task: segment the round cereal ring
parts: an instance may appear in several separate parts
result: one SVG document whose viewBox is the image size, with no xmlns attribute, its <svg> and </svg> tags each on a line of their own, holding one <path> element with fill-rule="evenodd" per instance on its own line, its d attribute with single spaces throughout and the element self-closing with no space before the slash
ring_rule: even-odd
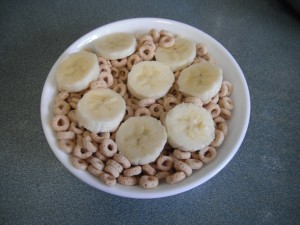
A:
<svg viewBox="0 0 300 225">
<path fill-rule="evenodd" d="M 107 72 L 101 72 L 99 76 L 100 81 L 101 80 L 104 80 L 106 83 L 107 87 L 111 87 L 112 86 L 114 81 L 113 82 L 113 77 L 111 73 Z"/>
<path fill-rule="evenodd" d="M 71 108 L 72 109 L 76 110 L 77 108 L 77 104 L 79 103 L 75 102 L 71 101 L 70 103 L 69 101 L 69 104 Z"/>
<path fill-rule="evenodd" d="M 160 38 L 160 34 L 158 30 L 153 28 L 154 29 L 152 29 L 149 31 L 149 35 L 151 35 L 153 40 L 153 42 L 158 42 Z"/>
<path fill-rule="evenodd" d="M 56 101 L 54 104 L 53 114 L 54 113 L 56 115 L 67 115 L 71 108 L 69 104 L 65 101 Z"/>
<path fill-rule="evenodd" d="M 109 165 L 106 165 L 104 169 L 104 171 L 108 173 L 114 177 L 114 178 L 118 178 L 120 174 L 117 169 L 113 166 Z"/>
<path fill-rule="evenodd" d="M 166 113 L 165 111 L 161 113 L 159 117 L 159 120 L 164 124 L 166 118 L 167 112 Z"/>
<path fill-rule="evenodd" d="M 111 69 L 111 73 L 114 78 L 118 78 L 119 76 L 119 69 L 115 67 L 112 67 Z"/>
<path fill-rule="evenodd" d="M 139 106 L 137 107 L 146 107 L 155 103 L 156 101 L 156 100 L 152 98 L 147 98 L 149 99 L 143 99 L 138 101 L 137 105 Z"/>
<path fill-rule="evenodd" d="M 72 153 L 73 149 L 74 151 L 75 145 L 74 141 L 70 140 L 58 140 L 58 145 L 60 149 L 67 153 Z"/>
<path fill-rule="evenodd" d="M 189 159 L 191 156 L 191 152 L 183 151 L 182 151 L 179 149 L 175 149 L 173 152 L 174 157 L 178 159 Z"/>
<path fill-rule="evenodd" d="M 156 118 L 160 117 L 160 115 L 164 112 L 164 108 L 161 104 L 156 103 L 152 104 L 149 108 L 150 112 L 151 112 L 151 116 L 156 117 Z"/>
<path fill-rule="evenodd" d="M 71 140 L 75 139 L 75 133 L 72 131 L 59 131 L 56 133 L 56 137 L 58 140 L 65 139 Z"/>
<path fill-rule="evenodd" d="M 94 80 L 96 81 L 92 81 L 90 84 L 90 89 L 93 90 L 99 88 L 107 88 L 107 83 L 103 80 Z"/>
<path fill-rule="evenodd" d="M 96 133 L 92 132 L 91 131 L 90 136 L 92 139 L 94 141 L 98 143 L 101 143 L 103 139 L 107 139 L 110 138 L 110 133 L 108 132 L 102 132 Z"/>
<path fill-rule="evenodd" d="M 222 97 L 219 101 L 219 105 L 221 108 L 225 108 L 229 110 L 232 110 L 234 107 L 233 103 L 231 99 L 232 98 L 226 97 Z"/>
<path fill-rule="evenodd" d="M 206 62 L 206 60 L 200 57 L 196 57 L 192 63 L 192 64 L 196 64 L 204 62 Z"/>
<path fill-rule="evenodd" d="M 129 160 L 124 156 L 120 154 L 115 154 L 113 158 L 114 160 L 120 164 L 121 164 L 124 169 L 127 169 L 131 167 L 131 164 Z"/>
<path fill-rule="evenodd" d="M 96 169 L 93 165 L 89 165 L 87 168 L 88 171 L 93 175 L 97 177 L 100 177 L 100 174 L 101 176 L 104 172 L 101 170 Z"/>
<path fill-rule="evenodd" d="M 144 175 L 143 175 L 140 180 L 140 186 L 146 189 L 152 189 L 157 187 L 159 183 L 159 182 L 158 178 L 154 176 Z"/>
<path fill-rule="evenodd" d="M 100 73 L 104 72 L 111 73 L 111 69 L 109 65 L 100 65 L 99 69 L 100 67 Z"/>
<path fill-rule="evenodd" d="M 126 186 L 132 186 L 137 184 L 137 178 L 132 176 L 130 177 L 128 177 L 121 175 L 117 178 L 118 183 L 119 183 Z"/>
<path fill-rule="evenodd" d="M 174 36 L 171 32 L 164 30 L 160 30 L 160 35 L 163 36 L 167 36 L 174 37 Z"/>
<path fill-rule="evenodd" d="M 66 100 L 69 96 L 69 93 L 65 91 L 60 92 L 57 96 L 56 95 L 55 101 L 62 101 Z"/>
<path fill-rule="evenodd" d="M 139 55 L 135 54 L 134 54 L 130 56 L 129 55 L 127 62 L 127 66 L 129 70 L 131 70 L 133 66 L 134 65 L 142 61 L 142 60 Z"/>
<path fill-rule="evenodd" d="M 70 93 L 68 99 L 67 97 L 67 102 L 69 102 L 74 98 L 80 99 L 82 96 L 80 93 L 76 92 L 77 93 Z"/>
<path fill-rule="evenodd" d="M 172 157 L 163 155 L 159 157 L 157 161 L 157 169 L 163 171 L 168 171 L 172 169 L 173 165 L 173 161 Z"/>
<path fill-rule="evenodd" d="M 107 157 L 106 157 L 98 150 L 96 153 L 96 157 L 100 159 L 101 161 L 106 162 L 108 160 Z"/>
<path fill-rule="evenodd" d="M 217 126 L 217 129 L 221 131 L 224 135 L 224 137 L 226 137 L 228 133 L 228 127 L 227 123 L 223 122 L 221 124 L 220 122 Z"/>
<path fill-rule="evenodd" d="M 120 68 L 119 71 L 119 79 L 123 81 L 126 81 L 128 76 L 128 69 L 124 67 L 122 68 Z"/>
<path fill-rule="evenodd" d="M 126 105 L 130 106 L 133 110 L 136 110 L 138 107 L 137 102 L 138 104 L 138 99 L 135 98 L 135 97 L 131 97 L 126 100 Z"/>
<path fill-rule="evenodd" d="M 71 159 L 71 161 L 75 168 L 82 170 L 86 170 L 88 166 L 88 163 L 84 160 L 75 156 L 72 156 Z"/>
<path fill-rule="evenodd" d="M 214 121 L 216 124 L 221 123 L 225 123 L 226 121 L 222 116 L 218 116 L 214 118 Z"/>
<path fill-rule="evenodd" d="M 82 134 L 84 129 L 83 127 L 79 127 L 79 126 L 77 122 L 72 121 L 70 125 L 69 130 L 74 132 L 76 134 Z"/>
<path fill-rule="evenodd" d="M 219 105 L 217 104 L 211 103 L 211 102 L 204 106 L 204 107 L 207 111 L 211 113 L 212 118 L 214 118 L 220 115 L 221 110 Z"/>
<path fill-rule="evenodd" d="M 120 83 L 116 84 L 113 88 L 113 90 L 119 94 L 123 97 L 125 94 L 127 90 L 127 86 L 123 83 Z"/>
<path fill-rule="evenodd" d="M 102 173 L 99 178 L 100 180 L 100 181 L 109 186 L 114 186 L 116 183 L 116 179 L 111 175 L 106 173 Z"/>
<path fill-rule="evenodd" d="M 191 97 L 186 97 L 184 100 L 185 103 L 192 103 L 200 107 L 204 106 L 203 105 L 203 102 L 197 97 L 189 96 Z"/>
<path fill-rule="evenodd" d="M 98 57 L 99 66 L 100 65 L 108 65 L 108 64 L 107 60 L 103 57 Z"/>
<path fill-rule="evenodd" d="M 89 151 L 83 147 L 77 144 L 75 147 L 73 152 L 74 156 L 75 156 L 81 159 L 86 159 L 92 156 L 93 153 Z"/>
<path fill-rule="evenodd" d="M 208 62 L 214 64 L 216 63 L 216 61 L 214 57 L 209 53 L 205 54 L 202 58 L 203 58 Z"/>
<path fill-rule="evenodd" d="M 162 171 L 155 174 L 155 176 L 160 180 L 165 178 L 170 175 L 170 172 L 166 171 Z"/>
<path fill-rule="evenodd" d="M 125 115 L 123 120 L 126 120 L 130 117 L 134 116 L 134 111 L 132 107 L 128 106 L 126 106 L 126 110 Z"/>
<path fill-rule="evenodd" d="M 123 175 L 127 177 L 135 176 L 141 174 L 142 170 L 141 166 L 133 166 L 135 167 L 131 167 L 127 169 L 126 168 L 123 172 Z"/>
<path fill-rule="evenodd" d="M 216 130 L 215 133 L 215 137 L 214 141 L 211 142 L 210 146 L 214 147 L 215 148 L 219 147 L 223 142 L 224 140 L 224 133 L 222 131 L 218 130 Z"/>
<path fill-rule="evenodd" d="M 142 170 L 147 174 L 152 176 L 156 174 L 156 170 L 149 164 L 146 164 L 142 166 Z"/>
<path fill-rule="evenodd" d="M 210 146 L 208 146 L 204 148 L 199 151 L 199 157 L 202 162 L 205 163 L 205 164 L 210 162 L 216 158 L 217 153 L 215 148 Z"/>
<path fill-rule="evenodd" d="M 84 137 L 83 136 L 82 144 L 83 142 L 83 147 L 89 151 L 93 153 L 97 151 L 98 147 L 98 145 L 94 142 L 93 144 L 92 139 L 89 135 Z"/>
<path fill-rule="evenodd" d="M 98 170 L 102 171 L 104 169 L 105 165 L 103 162 L 103 161 L 96 157 L 92 157 L 90 161 L 90 164 L 95 168 Z"/>
<path fill-rule="evenodd" d="M 149 109 L 144 107 L 142 108 L 140 108 L 136 109 L 134 115 L 137 116 L 151 116 L 151 113 Z"/>
<path fill-rule="evenodd" d="M 211 103 L 218 104 L 219 100 L 219 94 L 217 94 L 211 99 Z"/>
<path fill-rule="evenodd" d="M 76 144 L 82 146 L 83 146 L 83 135 L 81 134 L 76 134 Z"/>
<path fill-rule="evenodd" d="M 185 180 L 185 173 L 181 171 L 179 172 L 177 172 L 166 177 L 166 183 L 171 184 L 173 184 L 183 180 L 184 178 Z"/>
<path fill-rule="evenodd" d="M 223 81 L 220 89 L 218 94 L 220 98 L 227 96 L 228 96 L 228 91 L 229 93 L 228 86 L 223 82 L 225 81 Z"/>
<path fill-rule="evenodd" d="M 230 110 L 225 108 L 221 108 L 221 110 L 220 114 L 225 120 L 229 120 L 231 117 L 231 111 Z"/>
<path fill-rule="evenodd" d="M 142 44 L 148 46 L 152 49 L 153 49 L 154 52 L 156 50 L 156 46 L 154 42 L 152 41 L 146 41 Z"/>
<path fill-rule="evenodd" d="M 106 163 L 106 166 L 110 165 L 111 166 L 115 167 L 120 174 L 123 170 L 123 168 L 121 164 L 120 164 L 116 161 L 112 159 L 108 159 Z"/>
<path fill-rule="evenodd" d="M 175 43 L 175 38 L 170 36 L 162 36 L 159 41 L 159 46 L 163 48 L 168 48 L 172 47 Z"/>
<path fill-rule="evenodd" d="M 179 104 L 179 103 L 178 99 L 174 96 L 167 96 L 169 97 L 164 97 L 163 102 L 163 106 L 166 111 L 168 111 L 174 107 L 178 104 Z"/>
<path fill-rule="evenodd" d="M 152 47 L 148 45 L 141 45 L 143 46 L 139 47 L 138 52 L 142 60 L 148 61 L 152 60 L 155 54 L 153 47 Z"/>
<path fill-rule="evenodd" d="M 190 176 L 192 173 L 192 168 L 187 164 L 182 161 L 178 160 L 174 160 L 174 168 L 178 171 L 182 171 L 184 172 L 186 176 Z"/>
<path fill-rule="evenodd" d="M 202 168 L 203 164 L 203 163 L 202 161 L 198 159 L 190 158 L 191 159 L 186 159 L 184 162 L 191 167 L 191 169 L 197 170 L 201 168 Z"/>
<path fill-rule="evenodd" d="M 77 122 L 77 119 L 75 113 L 77 111 L 74 110 L 73 110 L 69 111 L 69 113 L 67 115 L 67 116 L 71 122 L 72 121 Z"/>
<path fill-rule="evenodd" d="M 54 131 L 64 131 L 68 130 L 69 126 L 70 126 L 70 122 L 68 117 L 64 115 L 56 115 L 52 118 L 51 123 L 51 125 Z"/>
<path fill-rule="evenodd" d="M 227 86 L 227 89 L 228 91 L 226 96 L 230 96 L 232 93 L 233 89 L 233 85 L 228 81 L 223 81 L 222 85 L 223 84 Z"/>
<path fill-rule="evenodd" d="M 109 157 L 113 157 L 114 153 L 115 155 L 117 151 L 117 146 L 115 142 L 113 140 L 109 139 L 103 139 L 100 144 L 99 149 L 102 154 L 106 157 L 111 158 Z"/>
<path fill-rule="evenodd" d="M 126 66 L 127 64 L 127 58 L 121 58 L 123 59 L 113 60 L 111 62 L 112 66 L 118 68 L 118 69 Z"/>
<path fill-rule="evenodd" d="M 200 56 L 201 57 L 207 54 L 208 53 L 208 49 L 207 48 L 204 44 L 200 43 L 198 44 L 196 44 L 196 56 Z"/>
</svg>

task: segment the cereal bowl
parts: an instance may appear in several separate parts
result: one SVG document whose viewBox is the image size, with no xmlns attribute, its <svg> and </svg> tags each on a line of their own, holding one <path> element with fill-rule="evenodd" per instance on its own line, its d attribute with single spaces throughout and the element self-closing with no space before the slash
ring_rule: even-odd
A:
<svg viewBox="0 0 300 225">
<path fill-rule="evenodd" d="M 243 140 L 247 130 L 250 114 L 250 100 L 248 86 L 242 71 L 233 57 L 221 44 L 204 32 L 191 26 L 175 21 L 157 18 L 134 18 L 111 23 L 98 28 L 90 32 L 79 39 L 66 49 L 57 60 L 49 73 L 44 86 L 41 99 L 41 116 L 42 124 L 46 138 L 53 152 L 61 163 L 74 175 L 82 181 L 99 190 L 115 195 L 131 198 L 147 199 L 152 198 L 159 198 L 178 194 L 189 190 L 202 184 L 214 176 L 228 164 L 238 150 Z M 117 183 L 115 186 L 108 186 L 100 182 L 100 180 L 86 171 L 76 169 L 72 164 L 69 155 L 59 149 L 55 134 L 50 124 L 53 116 L 53 109 L 54 99 L 58 91 L 55 78 L 54 72 L 61 61 L 66 55 L 88 47 L 96 39 L 104 35 L 116 32 L 127 32 L 137 34 L 142 34 L 146 33 L 153 28 L 160 30 L 166 30 L 177 35 L 185 37 L 196 43 L 200 42 L 205 44 L 210 52 L 215 58 L 218 65 L 222 68 L 224 78 L 233 84 L 234 90 L 231 96 L 235 107 L 231 118 L 228 123 L 229 132 L 224 142 L 218 149 L 217 157 L 211 162 L 207 164 L 182 181 L 172 185 L 163 183 L 154 189 L 144 189 L 139 186 L 124 186 Z"/>
</svg>

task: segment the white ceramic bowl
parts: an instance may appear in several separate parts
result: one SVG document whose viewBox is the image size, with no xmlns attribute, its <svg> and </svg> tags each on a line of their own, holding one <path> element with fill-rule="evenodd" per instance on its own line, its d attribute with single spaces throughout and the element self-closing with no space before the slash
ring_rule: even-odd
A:
<svg viewBox="0 0 300 225">
<path fill-rule="evenodd" d="M 41 100 L 41 119 L 45 135 L 50 146 L 56 156 L 63 165 L 74 175 L 84 182 L 98 189 L 115 195 L 132 198 L 157 198 L 169 196 L 184 192 L 202 184 L 218 173 L 232 158 L 238 150 L 244 138 L 248 125 L 250 113 L 250 99 L 247 84 L 244 76 L 240 68 L 235 60 L 229 52 L 217 41 L 205 33 L 191 26 L 175 21 L 157 18 L 136 18 L 116 22 L 100 27 L 90 32 L 82 37 L 65 50 L 55 63 L 47 77 L 43 90 Z M 195 42 L 201 42 L 207 45 L 209 51 L 216 59 L 218 64 L 222 67 L 224 74 L 224 78 L 232 83 L 234 87 L 232 97 L 235 107 L 232 118 L 229 122 L 229 133 L 221 147 L 218 150 L 218 154 L 215 160 L 205 166 L 198 171 L 194 171 L 192 175 L 181 182 L 173 185 L 164 184 L 160 184 L 158 188 L 151 190 L 142 189 L 138 186 L 130 187 L 123 186 L 118 184 L 113 187 L 109 187 L 103 184 L 96 178 L 85 171 L 81 171 L 73 167 L 67 154 L 63 152 L 59 149 L 53 132 L 51 128 L 50 123 L 52 116 L 52 107 L 54 98 L 57 92 L 56 82 L 54 76 L 54 70 L 63 57 L 67 54 L 78 51 L 86 46 L 94 40 L 106 34 L 117 32 L 145 33 L 152 28 L 164 29 L 188 38 Z"/>
</svg>

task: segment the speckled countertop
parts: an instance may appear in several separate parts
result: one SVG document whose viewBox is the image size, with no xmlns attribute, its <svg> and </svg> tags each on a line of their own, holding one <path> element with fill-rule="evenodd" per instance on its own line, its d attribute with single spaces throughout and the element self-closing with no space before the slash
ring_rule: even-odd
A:
<svg viewBox="0 0 300 225">
<path fill-rule="evenodd" d="M 165 224 L 300 224 L 300 122 L 300 16 L 282 0 L 248 1 L 198 1 L 132 1 L 102 1 L 98 0 L 84 1 L 69 1 L 5 0 L 0 2 L 0 119 L 1 123 L 0 136 L 0 224 Z M 85 33 L 110 22 L 135 17 L 157 17 L 175 20 L 194 26 L 209 34 L 223 44 L 233 55 L 242 69 L 249 85 L 252 109 L 249 128 L 243 143 L 235 157 L 220 173 L 204 184 L 185 193 L 161 199 L 147 200 L 128 199 L 111 195 L 92 188 L 79 180 L 66 170 L 53 154 L 43 134 L 40 117 L 40 99 L 44 82 L 48 73 L 55 61 L 67 47 Z"/>
</svg>

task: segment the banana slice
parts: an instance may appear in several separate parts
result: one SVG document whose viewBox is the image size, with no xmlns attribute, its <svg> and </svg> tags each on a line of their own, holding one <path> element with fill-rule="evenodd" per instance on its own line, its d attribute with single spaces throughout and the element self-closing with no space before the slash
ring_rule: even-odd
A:
<svg viewBox="0 0 300 225">
<path fill-rule="evenodd" d="M 94 45 L 94 49 L 97 54 L 107 59 L 111 60 L 115 60 L 124 58 L 130 55 L 135 52 L 136 46 L 136 40 L 134 36 L 134 35 L 127 33 L 115 33 L 107 35 L 106 35 L 102 37 L 95 41 Z"/>
<path fill-rule="evenodd" d="M 165 144 L 167 140 L 167 136 L 165 128 L 160 121 L 152 117 L 146 116 L 140 117 L 131 117 L 121 124 L 116 134 L 116 141 L 120 154 L 124 155 L 134 165 L 143 165 L 155 161 L 163 149 Z"/>
<path fill-rule="evenodd" d="M 205 109 L 194 104 L 190 103 L 183 103 L 176 106 L 166 114 L 165 124 L 167 131 L 168 139 L 168 143 L 174 148 L 178 148 L 185 151 L 195 151 L 203 148 L 209 145 L 214 139 L 215 135 L 215 131 L 214 122 L 212 117 L 210 113 Z"/>
<path fill-rule="evenodd" d="M 171 87 L 175 79 L 173 74 L 169 67 L 159 62 L 153 61 L 143 61 L 133 66 L 131 70 L 128 75 L 128 83 L 127 81 L 128 88 L 132 95 L 139 99 L 152 98 L 157 99 L 164 96 L 168 91 Z"/>
<path fill-rule="evenodd" d="M 213 96 L 215 96 L 219 91 L 221 87 L 223 78 L 223 74 L 221 68 L 213 64 L 206 62 L 201 62 L 203 63 L 194 64 L 181 71 L 178 81 L 179 90 L 188 96 L 195 96 L 201 99 L 201 101 L 205 104 L 209 102 Z"/>
<path fill-rule="evenodd" d="M 79 52 L 70 54 L 65 58 L 62 61 L 58 66 L 55 74 L 57 83 L 60 90 L 64 90 L 70 92 L 77 92 L 86 89 L 92 81 L 97 79 L 99 74 L 100 70 L 96 54 L 84 51 Z"/>
<path fill-rule="evenodd" d="M 109 132 L 115 130 L 118 126 L 124 117 L 126 108 L 126 104 L 123 98 L 117 93 L 110 89 L 104 88 L 101 88 L 88 91 L 78 103 L 76 111 L 76 117 L 78 121 L 79 125 L 84 127 L 90 131 L 97 133 L 100 132 Z"/>
<path fill-rule="evenodd" d="M 189 40 L 185 38 L 177 38 L 174 45 L 170 48 L 166 48 L 158 47 L 155 53 L 155 56 L 156 60 L 164 64 L 168 65 L 173 72 L 184 68 L 192 63 L 196 55 L 196 47 L 194 43 Z"/>
</svg>

